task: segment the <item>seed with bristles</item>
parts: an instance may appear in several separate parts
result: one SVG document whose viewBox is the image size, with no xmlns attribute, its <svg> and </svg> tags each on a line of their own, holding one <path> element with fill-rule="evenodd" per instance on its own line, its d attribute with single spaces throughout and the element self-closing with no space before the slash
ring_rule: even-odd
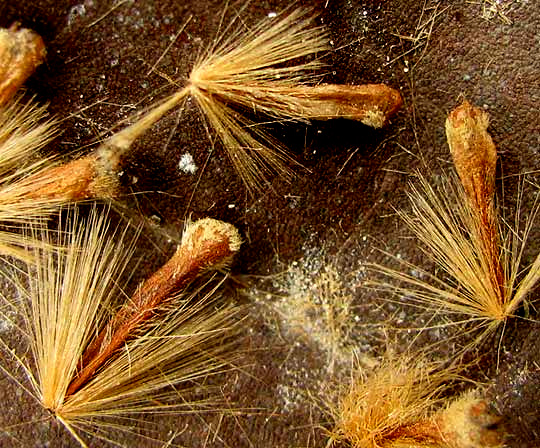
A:
<svg viewBox="0 0 540 448">
<path fill-rule="evenodd" d="M 454 381 L 461 379 L 456 368 L 442 367 L 437 363 L 428 361 L 423 353 L 411 357 L 405 355 L 388 357 L 370 372 L 362 374 L 354 373 L 350 386 L 345 389 L 335 402 L 329 403 L 330 411 L 335 421 L 335 427 L 331 434 L 332 441 L 347 442 L 353 448 L 502 448 L 504 440 L 504 432 L 498 425 L 501 419 L 490 411 L 480 391 L 469 392 L 456 399 L 445 397 Z"/>
<path fill-rule="evenodd" d="M 164 305 L 206 269 L 219 267 L 227 263 L 240 248 L 241 240 L 235 226 L 213 219 L 202 219 L 187 225 L 180 246 L 168 262 L 141 285 L 134 294 L 103 329 L 83 353 L 80 372 L 70 385 L 66 394 L 73 394 L 90 379 L 93 374 L 106 362 L 155 315 L 155 311 Z"/>
<path fill-rule="evenodd" d="M 247 31 L 243 28 L 212 47 L 196 64 L 190 74 L 188 86 L 180 91 L 193 98 L 221 141 L 234 167 L 250 191 L 258 193 L 268 182 L 268 173 L 274 173 L 290 179 L 293 171 L 286 165 L 290 158 L 285 149 L 254 122 L 250 116 L 255 113 L 265 116 L 273 121 L 295 121 L 324 120 L 339 118 L 358 120 L 369 126 L 382 127 L 401 105 L 401 95 L 395 90 L 383 85 L 352 86 L 346 85 L 316 84 L 316 73 L 323 65 L 318 56 L 330 49 L 325 28 L 315 25 L 315 15 L 308 9 L 298 8 L 270 20 L 265 19 Z"/>
<path fill-rule="evenodd" d="M 238 307 L 221 301 L 217 289 L 222 282 L 210 281 L 187 292 L 183 287 L 203 271 L 223 265 L 240 247 L 239 234 L 233 226 L 216 220 L 204 219 L 188 225 L 180 248 L 167 263 L 139 287 L 131 297 L 126 298 L 121 283 L 134 248 L 134 241 L 128 244 L 126 233 L 130 226 L 112 236 L 106 215 L 93 208 L 87 221 L 70 214 L 70 222 L 54 234 L 63 246 L 60 250 L 49 243 L 51 236 L 45 231 L 40 233 L 44 243 L 36 249 L 36 261 L 29 271 L 28 281 L 15 282 L 23 299 L 9 304 L 20 312 L 24 320 L 22 336 L 28 339 L 32 359 L 11 350 L 7 341 L 0 339 L 0 354 L 12 357 L 29 374 L 30 386 L 25 389 L 65 427 L 82 446 L 87 447 L 80 432 L 115 440 L 114 434 L 102 435 L 107 430 L 132 432 L 133 413 L 172 413 L 208 409 L 215 401 L 204 379 L 230 365 L 235 357 L 231 349 L 239 329 L 236 318 Z M 15 377 L 0 362 L 0 369 L 22 386 L 25 381 Z M 106 359 L 98 365 L 85 365 L 104 354 Z M 190 401 L 191 393 L 197 391 L 200 400 Z"/>
<path fill-rule="evenodd" d="M 476 221 L 476 225 L 469 231 L 479 233 L 479 237 L 489 265 L 490 275 L 489 281 L 493 283 L 493 288 L 503 302 L 503 268 L 501 264 L 496 212 L 494 205 L 494 197 L 497 151 L 491 137 L 487 131 L 489 120 L 488 114 L 482 110 L 471 105 L 467 100 L 463 104 L 454 109 L 448 116 L 446 123 L 447 139 L 456 169 L 467 197 L 471 211 Z"/>
<path fill-rule="evenodd" d="M 413 186 L 410 195 L 412 210 L 410 214 L 400 212 L 405 222 L 423 244 L 423 253 L 436 264 L 448 279 L 440 279 L 416 266 L 425 275 L 420 276 L 408 274 L 413 266 L 402 260 L 397 260 L 404 269 L 394 269 L 378 265 L 370 267 L 392 281 L 371 280 L 370 285 L 390 289 L 408 299 L 410 304 L 436 312 L 461 315 L 462 323 L 471 322 L 479 329 L 483 330 L 469 347 L 476 344 L 514 314 L 516 310 L 528 297 L 540 278 L 540 254 L 529 266 L 523 267 L 522 262 L 528 238 L 540 209 L 540 200 L 535 201 L 524 226 L 521 227 L 519 205 L 517 209 L 516 226 L 506 231 L 506 223 L 500 220 L 494 205 L 494 189 L 496 162 L 496 150 L 492 140 L 487 132 L 488 118 L 485 112 L 465 102 L 450 113 L 446 125 L 448 141 L 459 177 L 451 176 L 441 188 L 432 187 L 424 176 L 419 176 L 419 186 Z"/>
</svg>

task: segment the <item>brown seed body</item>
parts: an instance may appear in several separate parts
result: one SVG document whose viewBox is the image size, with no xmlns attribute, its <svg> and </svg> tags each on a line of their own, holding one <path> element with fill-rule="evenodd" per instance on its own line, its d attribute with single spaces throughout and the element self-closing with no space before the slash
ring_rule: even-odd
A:
<svg viewBox="0 0 540 448">
<path fill-rule="evenodd" d="M 0 105 L 5 104 L 15 93 L 26 80 L 43 61 L 46 54 L 44 43 L 40 36 L 28 29 L 20 29 L 16 24 L 7 29 L 0 29 Z"/>
<path fill-rule="evenodd" d="M 28 198 L 61 200 L 68 202 L 75 202 L 90 199 L 101 199 L 114 198 L 118 189 L 116 173 L 108 173 L 100 167 L 99 157 L 94 154 L 90 154 L 59 166 L 46 169 L 28 178 L 27 182 L 33 186 L 33 190 L 28 194 Z"/>
<path fill-rule="evenodd" d="M 485 209 L 492 206 L 494 193 L 497 152 L 494 144 L 487 130 L 489 123 L 489 117 L 487 113 L 471 105 L 467 100 L 463 104 L 454 109 L 448 116 L 446 123 L 447 139 L 456 169 L 466 192 L 471 201 L 479 209 Z"/>
<path fill-rule="evenodd" d="M 295 89 L 294 95 L 305 98 L 302 104 L 304 110 L 300 113 L 309 119 L 324 120 L 338 118 L 342 118 L 359 121 L 374 128 L 380 128 L 395 114 L 402 104 L 402 98 L 398 91 L 383 84 L 347 85 L 322 84 L 317 86 L 300 86 Z"/>
</svg>

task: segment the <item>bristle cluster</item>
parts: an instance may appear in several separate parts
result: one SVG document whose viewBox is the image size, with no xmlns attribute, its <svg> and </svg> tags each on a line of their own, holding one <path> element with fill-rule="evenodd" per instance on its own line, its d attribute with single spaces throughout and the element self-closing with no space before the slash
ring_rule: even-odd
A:
<svg viewBox="0 0 540 448">
<path fill-rule="evenodd" d="M 24 224 L 33 223 L 55 210 L 58 205 L 58 200 L 34 195 L 36 186 L 35 176 L 56 163 L 52 160 L 41 156 L 38 152 L 57 134 L 57 129 L 53 121 L 46 120 L 47 115 L 46 108 L 42 106 L 37 106 L 31 101 L 25 101 L 19 96 L 0 106 L 0 222 L 8 228 L 0 231 L 0 254 L 9 255 L 28 260 L 28 255 L 24 249 L 25 239 L 10 228 Z"/>
<path fill-rule="evenodd" d="M 360 374 L 356 373 L 347 391 L 342 394 L 339 404 L 333 410 L 335 426 L 331 437 L 336 441 L 342 440 L 349 442 L 353 448 L 385 448 L 399 446 L 399 442 L 411 442 L 406 446 L 431 447 L 435 440 L 436 431 L 432 424 L 428 422 L 428 417 L 438 403 L 445 388 L 445 383 L 455 377 L 450 371 L 437 371 L 436 365 L 425 360 L 404 357 L 395 359 L 387 358 L 369 374 Z M 428 427 L 432 427 L 433 436 L 429 435 Z"/>
<path fill-rule="evenodd" d="M 424 272 L 422 276 L 425 280 L 407 273 L 407 269 L 397 270 L 377 265 L 373 269 L 384 274 L 395 281 L 391 283 L 375 284 L 390 288 L 399 294 L 405 294 L 414 303 L 436 309 L 442 308 L 449 312 L 466 315 L 470 318 L 488 323 L 494 319 L 498 323 L 504 316 L 498 293 L 486 280 L 490 275 L 489 260 L 485 260 L 485 253 L 478 245 L 479 241 L 472 238 L 476 231 L 470 233 L 465 229 L 475 229 L 476 223 L 460 186 L 455 184 L 443 190 L 434 189 L 425 178 L 420 178 L 419 186 L 412 188 L 410 195 L 412 207 L 412 214 L 402 214 L 404 221 L 423 244 L 422 248 L 425 254 L 453 279 L 453 283 L 447 283 Z"/>
<path fill-rule="evenodd" d="M 93 215 L 87 222 L 75 224 L 67 227 L 59 234 L 63 236 L 62 246 L 65 248 L 56 252 L 44 251 L 38 256 L 35 270 L 36 280 L 31 282 L 31 288 L 28 292 L 28 308 L 25 313 L 26 325 L 29 329 L 33 355 L 36 365 L 35 386 L 43 406 L 52 411 L 62 413 L 67 388 L 77 369 L 78 360 L 96 328 L 103 324 L 107 317 L 107 310 L 113 306 L 115 297 L 121 292 L 114 280 L 123 274 L 123 256 L 129 257 L 122 244 L 121 234 L 117 244 L 108 238 L 103 238 L 107 225 L 103 217 Z"/>
<path fill-rule="evenodd" d="M 29 165 L 34 162 L 38 153 L 54 136 L 57 132 L 53 122 L 47 119 L 46 107 L 36 105 L 31 101 L 25 101 L 19 96 L 4 105 L 0 106 L 0 178 L 3 183 L 10 182 L 12 171 Z"/>
<path fill-rule="evenodd" d="M 203 410 L 210 403 L 204 400 L 192 403 L 188 397 L 191 382 L 215 373 L 233 360 L 227 353 L 233 343 L 235 307 L 220 304 L 216 292 L 218 285 L 211 290 L 206 286 L 191 294 L 183 292 L 186 280 L 170 287 L 181 273 L 167 268 L 168 276 L 159 271 L 140 286 L 132 297 L 127 300 L 118 279 L 124 275 L 134 246 L 122 232 L 109 233 L 106 215 L 98 214 L 94 208 L 87 220 L 81 220 L 75 215 L 68 224 L 61 228 L 61 249 L 54 249 L 52 244 L 44 245 L 37 255 L 29 290 L 23 287 L 25 331 L 28 336 L 33 362 L 23 366 L 30 375 L 36 398 L 84 445 L 80 432 L 102 436 L 108 425 L 122 430 L 122 420 L 134 413 L 173 412 Z M 233 236 L 225 242 L 227 247 L 237 250 L 238 235 L 227 225 L 219 226 L 213 221 L 215 231 L 206 239 L 215 241 L 224 238 L 219 229 Z M 190 280 L 209 266 L 204 266 L 190 274 Z M 173 257 L 175 265 L 185 263 Z M 192 254 L 196 259 L 198 249 L 194 247 Z"/>
<path fill-rule="evenodd" d="M 294 89 L 314 76 L 309 72 L 320 67 L 321 63 L 316 59 L 306 62 L 297 62 L 301 59 L 329 49 L 326 34 L 321 27 L 313 26 L 314 17 L 309 10 L 296 9 L 292 12 L 271 22 L 263 20 L 251 30 L 234 33 L 210 49 L 195 66 L 190 75 L 189 91 L 223 144 L 235 168 L 250 189 L 257 190 L 265 185 L 268 172 L 275 172 L 288 178 L 291 174 L 286 164 L 289 158 L 282 147 L 246 116 L 245 112 L 265 115 L 272 120 L 307 120 L 303 112 L 303 99 L 294 95 Z"/>
<path fill-rule="evenodd" d="M 293 90 L 313 77 L 312 70 L 322 67 L 318 59 L 306 62 L 298 62 L 299 59 L 329 50 L 327 35 L 323 28 L 314 26 L 315 17 L 310 10 L 299 8 L 270 22 L 267 18 L 249 30 L 232 34 L 212 48 L 195 66 L 190 75 L 189 81 L 193 92 L 197 95 L 217 96 L 224 106 L 236 104 L 254 112 L 261 112 L 270 117 L 278 119 L 293 119 L 301 120 L 305 117 L 297 112 L 300 106 L 294 102 L 300 100 L 290 96 Z"/>
</svg>

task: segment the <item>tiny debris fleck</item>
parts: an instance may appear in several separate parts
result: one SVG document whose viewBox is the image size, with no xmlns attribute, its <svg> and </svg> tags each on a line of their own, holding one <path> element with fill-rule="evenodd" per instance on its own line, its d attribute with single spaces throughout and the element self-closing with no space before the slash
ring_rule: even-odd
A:
<svg viewBox="0 0 540 448">
<path fill-rule="evenodd" d="M 156 225 L 156 226 L 161 224 L 161 218 L 159 216 L 155 215 L 151 215 L 149 218 L 149 220 L 152 225 Z"/>
<path fill-rule="evenodd" d="M 85 16 L 86 14 L 86 8 L 84 4 L 79 4 L 74 6 L 69 10 L 67 19 L 67 23 L 68 27 L 70 27 L 81 17 Z"/>
<path fill-rule="evenodd" d="M 9 320 L 5 319 L 0 319 L 0 333 L 5 333 L 9 331 L 14 327 L 13 323 Z"/>
<path fill-rule="evenodd" d="M 178 163 L 178 168 L 183 172 L 187 174 L 194 174 L 196 171 L 198 167 L 197 167 L 191 154 L 189 153 L 184 153 L 180 158 L 179 165 Z"/>
<path fill-rule="evenodd" d="M 231 209 L 233 209 L 237 206 L 234 204 L 228 204 L 228 208 Z"/>
<path fill-rule="evenodd" d="M 268 15 L 269 18 L 275 18 L 277 15 L 277 13 L 272 11 L 273 12 L 269 12 Z"/>
</svg>

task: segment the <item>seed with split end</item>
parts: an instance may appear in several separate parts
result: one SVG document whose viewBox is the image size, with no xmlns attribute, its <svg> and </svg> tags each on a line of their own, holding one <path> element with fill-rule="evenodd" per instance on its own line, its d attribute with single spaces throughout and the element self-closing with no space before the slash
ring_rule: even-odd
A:
<svg viewBox="0 0 540 448">
<path fill-rule="evenodd" d="M 17 24 L 13 24 L 9 29 L 0 29 L 0 105 L 5 104 L 15 93 L 18 89 L 43 61 L 46 54 L 44 42 L 39 35 L 28 29 L 19 29 Z"/>
<path fill-rule="evenodd" d="M 236 228 L 230 224 L 207 218 L 188 224 L 179 247 L 170 260 L 139 287 L 133 295 L 90 344 L 83 354 L 78 376 L 73 380 L 68 389 L 67 395 L 73 394 L 89 381 L 93 374 L 103 365 L 130 339 L 156 316 L 158 310 L 168 303 L 201 273 L 210 268 L 218 268 L 229 261 L 240 248 L 241 240 Z"/>
</svg>

